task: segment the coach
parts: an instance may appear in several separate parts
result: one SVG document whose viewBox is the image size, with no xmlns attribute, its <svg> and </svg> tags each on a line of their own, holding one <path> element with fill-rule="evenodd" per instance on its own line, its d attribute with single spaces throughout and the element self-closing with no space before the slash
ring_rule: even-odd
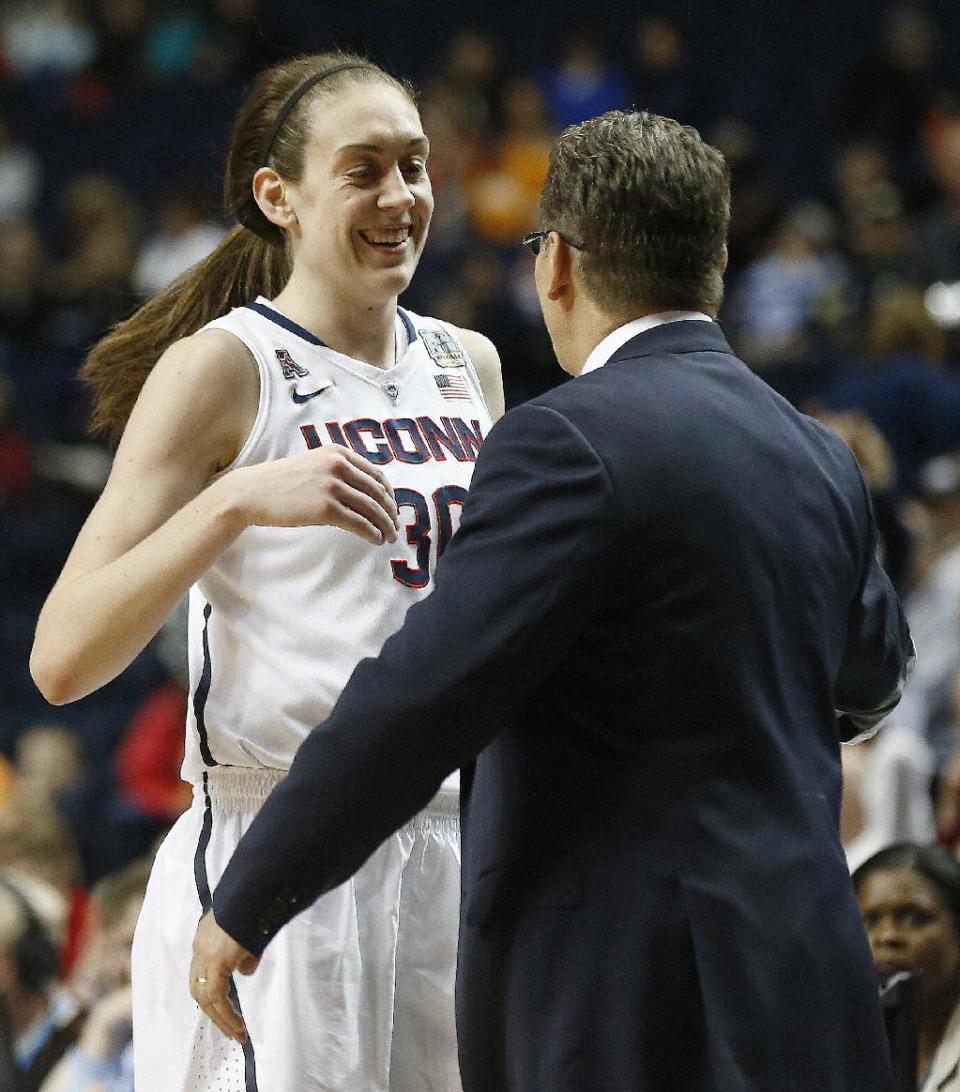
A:
<svg viewBox="0 0 960 1092">
<path fill-rule="evenodd" d="M 837 437 L 781 399 L 733 355 L 715 321 L 726 258 L 730 179 L 723 158 L 691 129 L 646 113 L 610 113 L 566 130 L 555 147 L 541 202 L 543 230 L 531 235 L 537 291 L 558 359 L 573 381 L 506 414 L 483 446 L 460 529 L 439 566 L 435 590 L 373 661 L 361 662 L 329 720 L 304 743 L 290 771 L 241 842 L 198 932 L 192 974 L 197 1001 L 229 1032 L 241 1027 L 226 998 L 226 974 L 250 966 L 282 925 L 322 893 L 346 879 L 387 835 L 427 804 L 448 772 L 463 765 L 463 893 L 457 1002 L 462 1078 L 466 1092 L 696 1092 L 882 1092 L 890 1076 L 870 957 L 838 838 L 840 741 L 870 728 L 898 701 L 912 647 L 895 595 L 875 556 L 875 533 L 866 490 L 851 453 Z"/>
</svg>

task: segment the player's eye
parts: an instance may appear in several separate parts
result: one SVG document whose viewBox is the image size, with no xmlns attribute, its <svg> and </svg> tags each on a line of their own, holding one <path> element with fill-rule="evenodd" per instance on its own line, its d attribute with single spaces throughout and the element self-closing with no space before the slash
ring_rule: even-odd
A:
<svg viewBox="0 0 960 1092">
<path fill-rule="evenodd" d="M 361 182 L 366 182 L 373 181 L 377 176 L 377 172 L 371 165 L 363 165 L 352 168 L 348 170 L 347 175 L 350 179 Z"/>
</svg>

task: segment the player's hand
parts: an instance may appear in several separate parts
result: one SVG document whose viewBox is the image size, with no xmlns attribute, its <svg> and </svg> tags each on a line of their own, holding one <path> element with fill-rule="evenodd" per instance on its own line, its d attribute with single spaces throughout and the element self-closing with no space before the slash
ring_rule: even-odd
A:
<svg viewBox="0 0 960 1092">
<path fill-rule="evenodd" d="M 260 961 L 239 944 L 216 923 L 212 910 L 204 915 L 199 924 L 194 938 L 189 983 L 190 993 L 199 1006 L 228 1038 L 241 1043 L 246 1039 L 246 1031 L 243 1019 L 234 1007 L 229 996 L 231 975 L 235 972 L 251 975 Z"/>
<path fill-rule="evenodd" d="M 351 532 L 376 545 L 397 540 L 399 517 L 392 487 L 380 469 L 351 449 L 337 444 L 249 467 L 239 468 L 226 477 L 239 492 L 239 502 L 247 524 L 274 526 L 329 525 Z"/>
</svg>

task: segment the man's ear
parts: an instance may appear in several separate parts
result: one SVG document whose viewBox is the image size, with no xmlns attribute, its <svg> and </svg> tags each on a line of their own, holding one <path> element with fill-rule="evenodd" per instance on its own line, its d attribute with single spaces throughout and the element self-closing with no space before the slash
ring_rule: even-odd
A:
<svg viewBox="0 0 960 1092">
<path fill-rule="evenodd" d="M 267 167 L 260 167 L 253 177 L 253 193 L 258 206 L 269 221 L 282 229 L 290 230 L 298 225 L 298 220 L 295 212 L 290 204 L 287 185 L 274 169 Z"/>
<path fill-rule="evenodd" d="M 725 273 L 727 269 L 728 265 L 728 260 L 729 258 L 727 245 L 725 243 L 723 249 L 723 254 L 721 270 L 721 275 Z"/>
<path fill-rule="evenodd" d="M 548 244 L 545 248 L 544 258 L 547 264 L 548 278 L 546 288 L 547 298 L 569 306 L 575 293 L 575 286 L 573 278 L 573 265 L 572 248 L 560 236 L 557 232 L 551 232 L 548 238 Z"/>
</svg>

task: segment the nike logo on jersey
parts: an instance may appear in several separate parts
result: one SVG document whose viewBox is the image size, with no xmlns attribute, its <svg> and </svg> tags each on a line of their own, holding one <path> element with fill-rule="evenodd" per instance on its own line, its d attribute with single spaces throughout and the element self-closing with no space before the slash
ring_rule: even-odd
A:
<svg viewBox="0 0 960 1092">
<path fill-rule="evenodd" d="M 292 400 L 297 404 L 303 404 L 308 402 L 333 386 L 332 380 L 323 383 L 314 391 L 301 394 L 293 387 L 291 394 Z"/>
</svg>

